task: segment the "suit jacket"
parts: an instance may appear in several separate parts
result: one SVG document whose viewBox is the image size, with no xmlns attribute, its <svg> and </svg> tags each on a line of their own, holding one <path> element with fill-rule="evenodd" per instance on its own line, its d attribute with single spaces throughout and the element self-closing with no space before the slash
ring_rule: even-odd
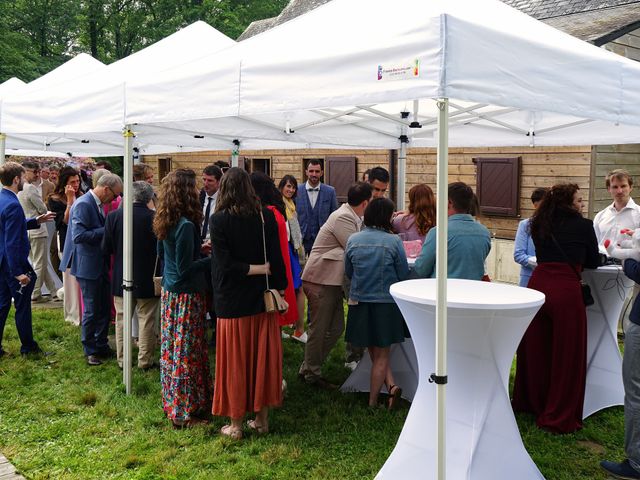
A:
<svg viewBox="0 0 640 480">
<path fill-rule="evenodd" d="M 35 219 L 26 220 L 23 210 L 16 194 L 7 188 L 2 188 L 0 191 L 0 274 L 6 277 L 11 278 L 34 271 L 29 263 L 28 257 L 30 246 L 27 234 L 27 227 L 38 225 Z"/>
<path fill-rule="evenodd" d="M 36 186 L 31 184 L 25 183 L 22 191 L 18 193 L 18 199 L 24 211 L 25 217 L 36 217 L 47 212 L 47 208 Z M 29 230 L 28 232 L 28 238 L 38 238 L 47 237 L 47 230 L 44 225 L 40 225 L 38 228 Z"/>
<path fill-rule="evenodd" d="M 156 259 L 156 252 L 157 240 L 152 227 L 154 212 L 142 203 L 133 203 L 133 278 L 134 288 L 133 293 L 136 298 L 151 298 L 155 296 L 154 291 L 153 278 Z M 123 209 L 118 209 L 107 215 L 102 243 L 102 250 L 107 255 L 114 255 L 113 268 L 111 278 L 111 285 L 112 295 L 123 297 L 123 247 L 124 213 Z"/>
<path fill-rule="evenodd" d="M 44 202 L 46 202 L 48 198 L 53 192 L 55 189 L 55 184 L 49 180 L 42 180 L 42 198 Z"/>
<path fill-rule="evenodd" d="M 314 242 L 320 228 L 327 220 L 332 213 L 338 209 L 338 204 L 335 189 L 331 186 L 321 183 L 315 207 L 318 211 L 318 225 L 311 223 L 312 209 L 306 188 L 306 182 L 298 189 L 296 200 L 296 209 L 304 243 L 307 250 Z"/>
<path fill-rule="evenodd" d="M 79 278 L 94 280 L 98 279 L 105 271 L 106 265 L 105 256 L 101 248 L 101 243 L 104 233 L 104 226 L 105 220 L 102 213 L 99 209 L 90 190 L 75 201 L 70 212 L 70 219 L 60 267 L 61 272 L 71 267 L 71 274 Z"/>
<path fill-rule="evenodd" d="M 203 215 L 204 217 L 205 200 L 206 202 L 207 195 L 204 189 L 201 189 L 199 195 L 200 206 L 203 211 Z M 213 196 L 213 200 L 211 206 L 209 219 L 203 219 L 203 222 L 209 222 L 210 218 L 214 213 L 215 207 L 215 203 L 217 199 L 217 191 Z M 198 230 L 201 234 L 204 224 L 200 225 Z M 208 229 L 208 236 L 211 233 Z"/>
<path fill-rule="evenodd" d="M 359 231 L 361 226 L 361 219 L 346 202 L 331 215 L 320 229 L 303 272 L 301 280 L 323 285 L 344 286 L 344 254 L 348 238 L 353 234 Z"/>
</svg>

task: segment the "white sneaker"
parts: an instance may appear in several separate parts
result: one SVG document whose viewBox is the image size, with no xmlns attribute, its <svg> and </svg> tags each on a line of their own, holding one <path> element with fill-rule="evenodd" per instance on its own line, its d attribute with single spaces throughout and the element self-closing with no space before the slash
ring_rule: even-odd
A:
<svg viewBox="0 0 640 480">
<path fill-rule="evenodd" d="M 357 368 L 358 362 L 354 361 L 350 362 L 345 362 L 344 367 L 349 369 L 352 371 L 353 371 Z"/>
<path fill-rule="evenodd" d="M 281 335 L 282 339 L 286 339 L 290 338 L 290 335 L 283 331 L 281 331 Z"/>
<path fill-rule="evenodd" d="M 290 336 L 292 339 L 302 343 L 305 344 L 307 343 L 308 337 L 307 333 L 306 331 L 301 334 L 302 335 L 296 336 L 295 332 Z"/>
</svg>

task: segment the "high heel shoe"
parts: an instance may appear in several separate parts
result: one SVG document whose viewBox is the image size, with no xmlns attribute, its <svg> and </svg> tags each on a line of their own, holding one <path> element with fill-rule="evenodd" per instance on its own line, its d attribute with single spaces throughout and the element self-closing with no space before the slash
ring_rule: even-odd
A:
<svg viewBox="0 0 640 480">
<path fill-rule="evenodd" d="M 402 392 L 402 388 L 396 385 L 392 385 L 389 387 L 388 406 L 388 410 L 392 410 L 398 407 L 401 398 Z"/>
</svg>

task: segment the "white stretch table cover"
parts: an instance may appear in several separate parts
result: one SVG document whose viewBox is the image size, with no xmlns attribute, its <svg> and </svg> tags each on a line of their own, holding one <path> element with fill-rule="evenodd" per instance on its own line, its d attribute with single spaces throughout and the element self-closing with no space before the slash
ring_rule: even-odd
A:
<svg viewBox="0 0 640 480">
<path fill-rule="evenodd" d="M 618 344 L 617 337 L 618 322 L 625 299 L 635 283 L 626 277 L 619 266 L 605 266 L 594 270 L 585 270 L 582 274 L 583 278 L 590 286 L 595 303 L 587 308 L 587 329 L 588 333 L 587 348 L 587 371 L 585 395 L 583 410 L 583 419 L 600 410 L 612 406 L 624 404 L 624 389 L 622 381 L 622 358 Z"/>
<path fill-rule="evenodd" d="M 524 448 L 509 401 L 508 384 L 511 363 L 517 347 L 531 320 L 544 301 L 544 295 L 534 290 L 497 283 L 450 279 L 448 283 L 448 350 L 449 382 L 447 386 L 447 477 L 454 479 L 524 479 L 543 478 Z M 421 377 L 415 396 L 397 445 L 377 476 L 380 479 L 430 479 L 435 477 L 436 443 L 436 388 L 427 381 L 429 373 L 434 371 L 434 350 L 436 279 L 420 279 L 395 283 L 390 290 L 407 323 L 415 346 Z"/>
</svg>

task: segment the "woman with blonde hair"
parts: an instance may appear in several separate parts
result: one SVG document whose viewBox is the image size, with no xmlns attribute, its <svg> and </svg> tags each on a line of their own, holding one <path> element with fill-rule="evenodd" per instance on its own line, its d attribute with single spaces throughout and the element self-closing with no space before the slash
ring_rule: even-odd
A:
<svg viewBox="0 0 640 480">
<path fill-rule="evenodd" d="M 175 428 L 179 428 L 205 422 L 201 417 L 207 415 L 211 404 L 211 380 L 209 370 L 207 345 L 205 339 L 205 304 L 206 276 L 210 263 L 208 258 L 200 259 L 200 242 L 199 227 L 202 221 L 202 213 L 199 202 L 195 171 L 188 169 L 179 169 L 168 174 L 160 188 L 159 202 L 153 225 L 158 241 L 158 254 L 164 261 L 161 297 L 161 343 L 160 374 L 162 389 L 163 409 Z"/>
<path fill-rule="evenodd" d="M 216 204 L 216 211 L 210 220 L 212 251 L 212 280 L 215 310 L 218 315 L 216 333 L 216 364 L 213 415 L 230 417 L 230 424 L 221 428 L 221 434 L 236 439 L 243 438 L 242 423 L 246 413 L 255 413 L 255 418 L 247 423 L 248 428 L 260 434 L 269 432 L 268 410 L 282 403 L 282 347 L 278 313 L 265 311 L 264 289 L 277 289 L 283 297 L 287 282 L 284 260 L 281 253 L 277 224 L 273 212 L 260 204 L 247 172 L 239 168 L 230 168 L 222 178 Z"/>
<path fill-rule="evenodd" d="M 409 192 L 409 206 L 407 212 L 400 212 L 393 220 L 392 225 L 394 233 L 403 234 L 406 241 L 419 240 L 424 241 L 428 231 L 436 224 L 436 218 L 435 197 L 431 188 L 425 184 L 419 184 L 412 187 Z"/>
</svg>

